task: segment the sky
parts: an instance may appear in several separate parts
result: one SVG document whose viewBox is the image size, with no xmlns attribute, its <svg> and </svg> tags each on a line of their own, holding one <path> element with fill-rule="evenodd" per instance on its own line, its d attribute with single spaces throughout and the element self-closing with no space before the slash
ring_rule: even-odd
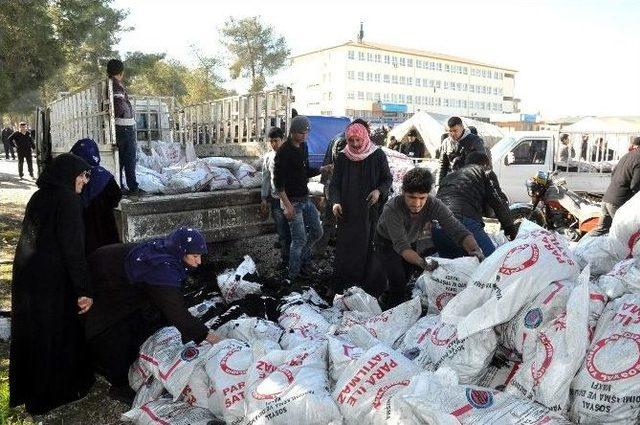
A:
<svg viewBox="0 0 640 425">
<path fill-rule="evenodd" d="M 277 33 L 284 36 L 293 55 L 356 39 L 360 21 L 364 22 L 365 40 L 459 56 L 517 69 L 516 96 L 522 99 L 521 108 L 524 113 L 540 113 L 544 116 L 577 115 L 640 115 L 640 0 L 558 0 L 554 1 L 486 0 L 386 0 L 259 1 L 249 0 L 219 1 L 191 0 L 114 0 L 113 6 L 130 10 L 125 24 L 134 29 L 122 34 L 117 48 L 121 54 L 131 51 L 160 52 L 186 63 L 193 63 L 193 45 L 205 54 L 229 60 L 220 42 L 219 29 L 228 17 L 260 16 L 263 22 L 272 25 Z M 245 83 L 229 81 L 224 86 L 242 91 Z"/>
</svg>

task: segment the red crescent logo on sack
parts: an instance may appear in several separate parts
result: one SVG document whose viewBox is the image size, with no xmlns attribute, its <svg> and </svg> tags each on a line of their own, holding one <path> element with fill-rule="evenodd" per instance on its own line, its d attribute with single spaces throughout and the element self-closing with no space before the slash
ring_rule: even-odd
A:
<svg viewBox="0 0 640 425">
<path fill-rule="evenodd" d="M 511 275 L 526 269 L 534 265 L 539 260 L 539 249 L 537 245 L 533 244 L 524 244 L 515 247 L 508 251 L 507 255 L 506 255 L 502 265 L 499 269 L 499 273 L 506 275 Z M 528 251 L 530 256 L 522 261 L 519 257 L 518 259 L 514 258 L 517 254 L 525 253 Z M 517 260 L 518 262 L 515 261 L 511 262 L 510 260 Z"/>
<path fill-rule="evenodd" d="M 539 369 L 536 370 L 536 363 L 532 361 L 531 370 L 531 375 L 534 381 L 534 385 L 539 385 L 541 379 L 544 375 L 548 369 L 550 365 L 553 358 L 554 352 L 554 348 L 549 338 L 542 332 L 538 334 L 538 338 L 543 345 L 544 349 L 544 355 L 545 357 Z"/>
<path fill-rule="evenodd" d="M 630 238 L 628 244 L 629 250 L 631 250 L 632 251 L 636 242 L 640 239 L 640 231 L 636 231 L 638 232 L 633 233 Z"/>
<path fill-rule="evenodd" d="M 222 371 L 228 374 L 233 376 L 237 376 L 246 374 L 247 369 L 241 370 L 235 369 L 230 367 L 227 363 L 230 357 L 236 353 L 240 351 L 240 348 L 234 348 L 227 352 L 220 362 L 220 367 Z"/>
<path fill-rule="evenodd" d="M 291 323 L 288 327 L 288 328 L 292 328 L 296 326 L 300 319 L 300 315 L 298 313 L 292 312 L 284 312 L 279 320 L 280 323 L 286 319 L 293 319 L 293 323 Z"/>
<path fill-rule="evenodd" d="M 441 323 L 438 327 L 435 328 L 431 336 L 431 341 L 434 345 L 439 346 L 443 346 L 447 345 L 456 338 L 457 334 L 457 330 L 453 327 L 453 333 L 449 335 L 446 339 L 439 339 L 439 332 L 444 329 L 445 324 Z"/>
<path fill-rule="evenodd" d="M 410 380 L 401 381 L 385 385 L 383 387 L 379 388 L 375 396 L 372 404 L 374 409 L 378 410 L 382 404 L 382 399 L 388 390 L 394 387 L 399 386 L 409 386 Z"/>
<path fill-rule="evenodd" d="M 594 348 L 588 354 L 586 358 L 587 371 L 588 371 L 591 377 L 601 382 L 607 382 L 625 379 L 636 376 L 640 373 L 640 334 L 637 334 L 629 332 L 625 332 L 621 334 L 613 334 L 607 338 L 602 339 L 595 344 Z M 610 342 L 615 342 L 623 339 L 628 340 L 635 343 L 638 354 L 634 364 L 625 370 L 617 373 L 605 373 L 597 368 L 594 361 L 599 351 L 605 347 Z"/>
<path fill-rule="evenodd" d="M 457 294 L 451 293 L 446 292 L 439 295 L 438 296 L 435 301 L 436 308 L 440 311 L 444 308 L 444 306 Z"/>
<path fill-rule="evenodd" d="M 253 399 L 262 400 L 270 400 L 276 398 L 280 394 L 294 381 L 294 377 L 291 371 L 287 369 L 283 369 L 279 367 L 271 373 L 269 377 L 273 376 L 275 373 L 279 373 L 283 375 L 286 379 L 286 384 L 282 386 L 281 390 L 266 394 L 260 393 L 257 389 L 252 392 Z"/>
<path fill-rule="evenodd" d="M 370 334 L 376 338 L 377 338 L 377 334 L 375 330 L 372 328 L 367 328 L 367 329 L 370 333 Z"/>
</svg>

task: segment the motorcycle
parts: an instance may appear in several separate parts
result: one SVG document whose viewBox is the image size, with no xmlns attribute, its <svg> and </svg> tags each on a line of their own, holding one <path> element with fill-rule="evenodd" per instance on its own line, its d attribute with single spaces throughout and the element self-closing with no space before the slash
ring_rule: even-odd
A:
<svg viewBox="0 0 640 425">
<path fill-rule="evenodd" d="M 516 223 L 526 219 L 532 221 L 545 228 L 556 231 L 571 241 L 577 241 L 585 234 L 592 230 L 598 225 L 600 214 L 600 206 L 570 190 L 566 186 L 566 179 L 556 177 L 558 172 L 539 171 L 536 176 L 529 179 L 526 184 L 528 194 L 532 200 L 532 204 L 522 203 L 517 203 L 510 205 L 510 211 Z"/>
</svg>

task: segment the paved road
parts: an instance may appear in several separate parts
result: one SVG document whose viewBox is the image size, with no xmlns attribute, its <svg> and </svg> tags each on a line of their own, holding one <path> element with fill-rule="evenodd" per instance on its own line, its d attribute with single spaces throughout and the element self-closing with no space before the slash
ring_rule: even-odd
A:
<svg viewBox="0 0 640 425">
<path fill-rule="evenodd" d="M 11 203 L 25 206 L 33 193 L 37 188 L 35 184 L 35 180 L 30 178 L 25 163 L 24 168 L 25 175 L 27 176 L 24 180 L 20 180 L 18 176 L 18 160 L 6 160 L 3 155 L 0 160 L 0 208 L 7 203 Z M 34 171 L 37 178 L 37 168 Z M 34 157 L 34 168 L 36 168 Z"/>
</svg>

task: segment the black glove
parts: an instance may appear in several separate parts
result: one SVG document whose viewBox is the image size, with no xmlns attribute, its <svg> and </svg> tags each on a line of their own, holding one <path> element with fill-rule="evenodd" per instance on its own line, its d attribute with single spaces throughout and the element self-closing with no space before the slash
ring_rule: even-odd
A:
<svg viewBox="0 0 640 425">
<path fill-rule="evenodd" d="M 508 226 L 510 227 L 504 229 L 504 232 L 507 237 L 510 241 L 512 241 L 516 238 L 518 231 L 518 230 L 517 226 Z"/>
</svg>

